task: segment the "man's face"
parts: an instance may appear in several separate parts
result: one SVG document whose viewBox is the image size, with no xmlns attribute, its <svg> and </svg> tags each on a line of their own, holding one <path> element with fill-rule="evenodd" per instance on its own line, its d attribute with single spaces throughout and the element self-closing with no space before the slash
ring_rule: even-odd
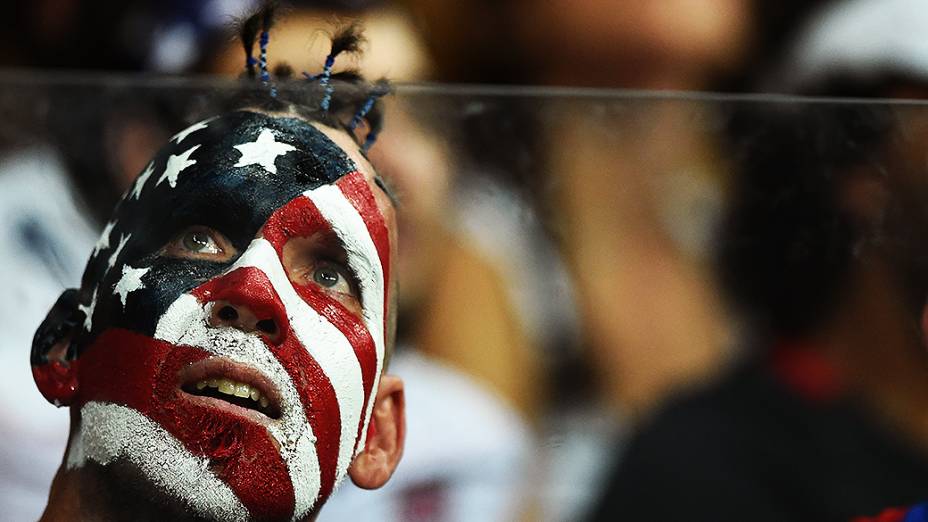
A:
<svg viewBox="0 0 928 522">
<path fill-rule="evenodd" d="M 137 467 L 152 484 L 182 501 L 191 511 L 215 519 L 286 519 L 304 516 L 325 499 L 363 446 L 383 364 L 394 218 L 388 199 L 374 183 L 372 169 L 346 134 L 299 119 L 242 111 L 203 121 L 179 133 L 154 159 L 120 203 L 94 251 L 83 278 L 81 308 L 85 313 L 84 329 L 77 338 L 78 391 L 72 404 L 80 418 L 69 448 L 67 468 L 79 468 L 89 461 L 104 465 L 122 458 Z"/>
</svg>

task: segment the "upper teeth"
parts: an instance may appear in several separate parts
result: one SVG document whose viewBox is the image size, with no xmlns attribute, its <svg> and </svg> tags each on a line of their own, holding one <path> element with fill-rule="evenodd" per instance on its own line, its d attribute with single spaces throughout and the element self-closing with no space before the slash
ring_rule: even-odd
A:
<svg viewBox="0 0 928 522">
<path fill-rule="evenodd" d="M 201 390 L 207 387 L 216 388 L 220 393 L 245 398 L 250 398 L 254 401 L 259 403 L 263 407 L 269 406 L 269 400 L 261 394 L 259 390 L 245 383 L 238 382 L 223 378 L 219 379 L 213 378 L 197 382 L 196 386 L 197 390 Z"/>
</svg>

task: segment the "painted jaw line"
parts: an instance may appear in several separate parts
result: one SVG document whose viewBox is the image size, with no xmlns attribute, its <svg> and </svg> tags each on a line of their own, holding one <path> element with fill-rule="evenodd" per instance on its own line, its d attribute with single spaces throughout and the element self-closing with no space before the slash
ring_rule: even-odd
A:
<svg viewBox="0 0 928 522">
<path fill-rule="evenodd" d="M 95 287 L 94 302 L 87 304 L 90 334 L 78 360 L 80 388 L 76 401 L 82 420 L 69 449 L 67 466 L 75 469 L 89 460 L 105 465 L 119 458 L 132 462 L 155 484 L 207 519 L 301 519 L 330 494 L 364 444 L 383 361 L 389 262 L 389 232 L 366 178 L 353 161 L 310 124 L 294 121 L 303 136 L 310 134 L 316 149 L 295 142 L 274 118 L 250 113 L 233 126 L 233 146 L 265 140 L 264 149 L 231 153 L 231 159 L 209 160 L 213 168 L 198 171 L 200 186 L 233 201 L 244 186 L 253 191 L 244 221 L 258 227 L 239 226 L 240 234 L 227 236 L 242 254 L 226 263 L 172 259 L 151 254 L 160 247 L 135 248 L 125 240 L 122 270 L 108 270 L 100 264 L 117 265 L 98 252 L 90 261 L 84 283 Z M 323 234 L 341 243 L 360 290 L 361 313 L 352 312 L 319 285 L 292 282 L 283 262 L 284 247 L 290 239 Z M 274 335 L 210 322 L 217 303 L 232 303 L 274 323 Z M 282 159 L 298 148 L 321 158 L 324 177 L 295 183 L 293 171 Z M 163 184 L 141 179 L 140 203 L 148 196 L 160 207 L 159 194 L 174 190 L 167 175 Z M 151 224 L 126 211 L 136 193 L 133 188 L 117 212 L 118 224 L 136 219 L 126 236 Z M 176 144 L 188 152 L 187 137 L 215 125 L 210 121 L 192 126 Z M 193 147 L 235 149 L 225 137 L 218 146 L 206 138 Z M 198 181 L 181 170 L 174 178 L 177 187 Z M 195 151 L 179 161 L 206 163 Z M 178 154 L 164 153 L 167 172 Z M 252 181 L 255 177 L 271 186 L 269 191 Z M 306 158 L 294 158 L 294 163 L 305 167 Z M 226 185 L 237 194 L 222 193 Z M 273 197 L 277 204 L 261 206 Z M 135 282 L 124 283 L 128 272 Z M 229 134 L 227 126 L 215 135 Z"/>
</svg>

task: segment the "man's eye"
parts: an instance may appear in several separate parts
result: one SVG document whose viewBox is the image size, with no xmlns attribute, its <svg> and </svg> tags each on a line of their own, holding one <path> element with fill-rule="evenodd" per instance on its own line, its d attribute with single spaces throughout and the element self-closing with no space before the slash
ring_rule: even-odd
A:
<svg viewBox="0 0 928 522">
<path fill-rule="evenodd" d="M 216 230 L 203 226 L 194 226 L 183 231 L 162 249 L 163 255 L 170 257 L 185 259 L 198 259 L 223 262 L 231 259 L 236 255 L 236 251 L 228 239 Z"/>
<path fill-rule="evenodd" d="M 207 232 L 200 230 L 190 231 L 183 235 L 182 240 L 182 245 L 188 250 L 195 253 L 206 254 L 219 254 L 221 250 L 214 240 Z"/>
<path fill-rule="evenodd" d="M 317 233 L 310 236 L 292 237 L 287 240 L 282 250 L 281 260 L 291 282 L 301 288 L 320 290 L 343 305 L 351 313 L 360 317 L 363 309 L 359 282 L 357 276 L 347 264 L 348 255 L 336 238 Z"/>
<path fill-rule="evenodd" d="M 358 297 L 358 293 L 351 282 L 351 278 L 346 269 L 332 264 L 324 264 L 315 268 L 312 273 L 312 277 L 313 281 L 323 287 L 340 293 Z"/>
</svg>

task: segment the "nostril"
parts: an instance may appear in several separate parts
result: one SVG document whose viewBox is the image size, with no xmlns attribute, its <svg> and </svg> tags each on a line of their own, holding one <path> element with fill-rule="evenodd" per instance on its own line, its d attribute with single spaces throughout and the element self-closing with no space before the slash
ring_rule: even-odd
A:
<svg viewBox="0 0 928 522">
<path fill-rule="evenodd" d="M 241 303 L 234 303 L 227 301 L 214 301 L 211 308 L 207 322 L 211 327 L 216 328 L 230 327 L 235 328 L 243 332 L 260 334 L 273 343 L 278 343 L 285 331 L 282 331 L 274 310 L 267 310 L 260 307 L 258 309 L 261 315 L 257 315 L 249 304 Z M 259 306 L 263 303 L 255 303 Z M 264 319 L 258 319 L 263 315 Z"/>
<path fill-rule="evenodd" d="M 225 321 L 234 321 L 238 319 L 239 315 L 237 311 L 232 307 L 228 305 L 224 305 L 218 312 L 218 317 Z"/>
<path fill-rule="evenodd" d="M 265 319 L 257 322 L 255 326 L 259 330 L 267 334 L 272 335 L 276 334 L 277 330 L 276 324 L 273 320 L 269 319 Z"/>
<path fill-rule="evenodd" d="M 274 321 L 270 319 L 264 319 L 266 320 L 261 320 L 256 323 L 256 328 L 261 331 L 270 334 L 276 333 L 276 325 Z"/>
</svg>

